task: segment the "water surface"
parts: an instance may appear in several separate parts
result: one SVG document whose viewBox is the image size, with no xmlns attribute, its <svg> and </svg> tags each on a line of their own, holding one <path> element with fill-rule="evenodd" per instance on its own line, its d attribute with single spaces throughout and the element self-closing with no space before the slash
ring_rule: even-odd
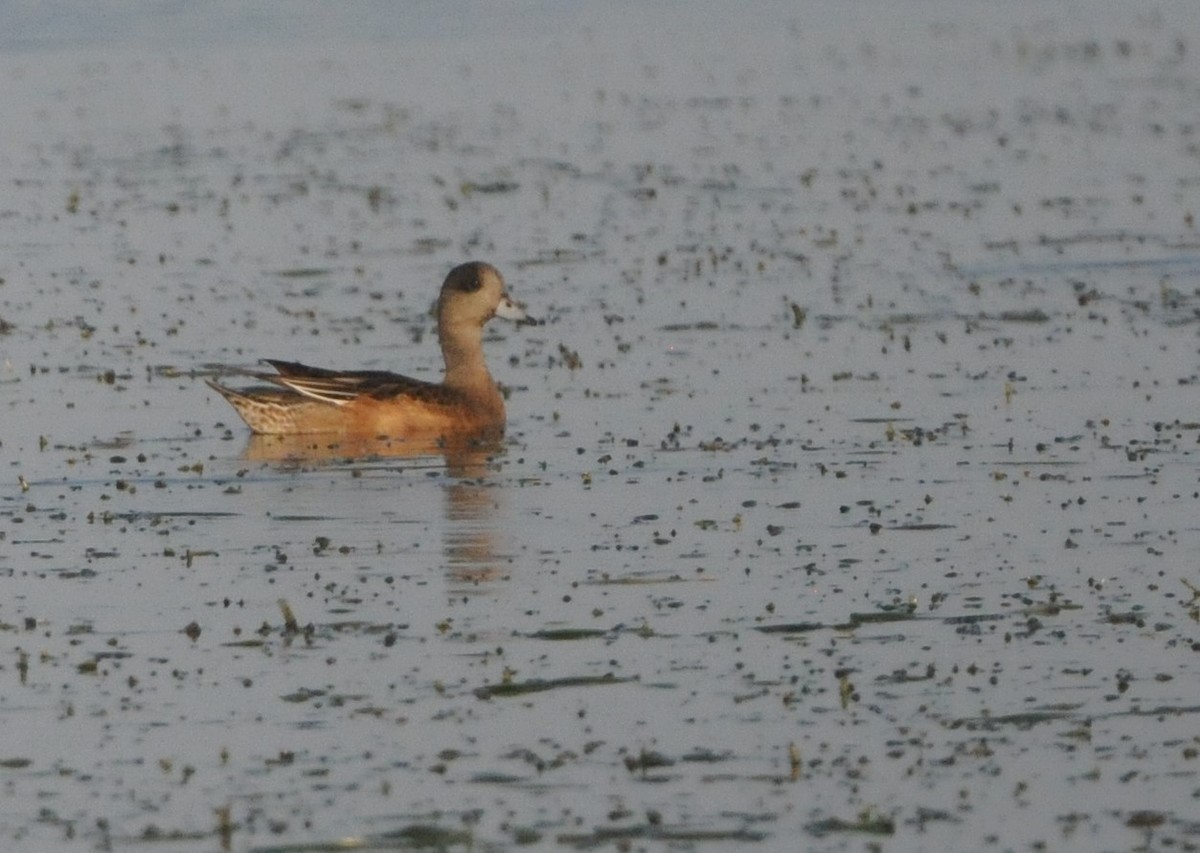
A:
<svg viewBox="0 0 1200 853">
<path fill-rule="evenodd" d="M 342 848 L 861 849 L 1184 849 L 1197 843 L 1197 665 L 1200 246 L 1196 225 L 1198 76 L 1190 5 L 1163 3 L 1146 12 L 1101 5 L 1083 21 L 1066 5 L 963 11 L 953 4 L 814 8 L 803 16 L 766 3 L 732 19 L 718 6 L 541 16 L 535 5 L 513 19 L 367 9 L 345 22 L 319 3 L 244 28 L 214 12 L 151 50 L 104 18 L 82 32 L 27 12 L 0 60 L 10 117 L 0 128 L 5 197 L 0 204 L 0 466 L 0 642 L 5 849 L 325 850 Z M 493 261 L 545 326 L 492 328 L 485 347 L 508 396 L 510 427 L 503 445 L 465 450 L 255 441 L 201 378 L 266 357 L 439 376 L 430 306 L 445 270 L 469 257 Z M 161 35 L 183 19 L 133 6 L 110 12 Z"/>
</svg>

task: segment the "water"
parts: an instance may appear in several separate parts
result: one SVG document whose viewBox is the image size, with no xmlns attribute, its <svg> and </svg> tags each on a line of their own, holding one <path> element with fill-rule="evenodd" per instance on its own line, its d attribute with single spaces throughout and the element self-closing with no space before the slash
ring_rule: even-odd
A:
<svg viewBox="0 0 1200 853">
<path fill-rule="evenodd" d="M 791 11 L 763 4 L 732 20 L 720 6 L 577 10 L 578 19 L 526 5 L 517 18 L 363 8 L 348 20 L 315 3 L 252 18 L 117 5 L 88 27 L 25 11 L 0 62 L 10 119 L 2 125 L 0 459 L 9 484 L 0 494 L 3 846 L 11 850 L 456 848 L 777 849 L 1184 849 L 1197 843 L 1196 656 L 1200 245 L 1195 226 L 1197 72 L 1189 5 L 1099 6 L 1081 21 L 1069 6 L 962 11 L 953 5 Z M 202 376 L 266 357 L 439 376 L 430 309 L 444 271 L 469 257 L 493 261 L 544 327 L 491 329 L 485 348 L 509 399 L 505 443 L 473 452 L 253 440 Z"/>
</svg>

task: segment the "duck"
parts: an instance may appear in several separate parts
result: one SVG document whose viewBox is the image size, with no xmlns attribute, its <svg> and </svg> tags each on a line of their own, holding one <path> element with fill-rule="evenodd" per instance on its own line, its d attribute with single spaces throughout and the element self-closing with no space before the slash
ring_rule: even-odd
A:
<svg viewBox="0 0 1200 853">
<path fill-rule="evenodd" d="M 474 261 L 455 266 L 446 276 L 437 303 L 437 331 L 445 366 L 442 382 L 430 382 L 383 370 L 332 370 L 290 361 L 263 359 L 275 373 L 251 371 L 247 374 L 269 385 L 239 390 L 206 378 L 207 384 L 229 402 L 254 434 L 288 436 L 322 434 L 377 438 L 446 438 L 502 435 L 507 421 L 504 399 L 487 367 L 482 344 L 483 327 L 495 316 L 522 325 L 539 325 L 509 294 L 499 269 L 485 262 Z"/>
</svg>

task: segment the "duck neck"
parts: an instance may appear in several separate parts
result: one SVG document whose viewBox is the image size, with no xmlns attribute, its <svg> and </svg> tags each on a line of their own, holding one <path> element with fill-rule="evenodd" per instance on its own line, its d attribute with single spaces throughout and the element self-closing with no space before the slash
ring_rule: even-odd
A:
<svg viewBox="0 0 1200 853">
<path fill-rule="evenodd" d="M 452 388 L 479 393 L 497 394 L 496 386 L 487 368 L 482 347 L 482 330 L 475 326 L 439 324 L 439 339 L 445 363 L 444 385 Z"/>
</svg>

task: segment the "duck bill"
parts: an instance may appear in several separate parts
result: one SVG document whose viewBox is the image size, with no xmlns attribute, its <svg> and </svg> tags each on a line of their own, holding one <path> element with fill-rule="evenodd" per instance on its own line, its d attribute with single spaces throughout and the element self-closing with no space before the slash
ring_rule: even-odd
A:
<svg viewBox="0 0 1200 853">
<path fill-rule="evenodd" d="M 495 311 L 495 316 L 515 322 L 519 324 L 527 324 L 534 325 L 539 324 L 537 320 L 529 316 L 519 304 L 506 294 L 501 299 Z"/>
</svg>

